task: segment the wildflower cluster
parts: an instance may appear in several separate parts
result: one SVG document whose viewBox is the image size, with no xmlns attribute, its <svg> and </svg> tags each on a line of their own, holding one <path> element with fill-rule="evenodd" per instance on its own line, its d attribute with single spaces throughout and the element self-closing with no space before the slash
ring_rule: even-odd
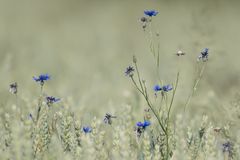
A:
<svg viewBox="0 0 240 160">
<path fill-rule="evenodd" d="M 197 160 L 206 159 L 217 160 L 221 159 L 236 160 L 240 160 L 240 154 L 238 153 L 240 146 L 240 137 L 230 135 L 230 126 L 224 124 L 217 127 L 210 121 L 205 114 L 202 118 L 196 113 L 193 117 L 189 117 L 184 113 L 179 112 L 186 108 L 194 94 L 201 78 L 209 55 L 209 49 L 205 48 L 200 54 L 197 60 L 205 63 L 197 63 L 198 67 L 196 81 L 194 81 L 192 91 L 187 100 L 186 104 L 181 108 L 177 115 L 173 111 L 180 72 L 178 69 L 175 81 L 166 83 L 165 78 L 160 76 L 155 80 L 156 84 L 147 84 L 147 80 L 143 79 L 135 55 L 132 59 L 133 64 L 127 67 L 124 73 L 130 80 L 135 88 L 144 99 L 145 104 L 139 103 L 132 105 L 139 107 L 144 106 L 144 110 L 143 121 L 135 122 L 136 118 L 138 118 L 130 105 L 126 105 L 120 108 L 120 113 L 114 111 L 114 114 L 107 112 L 102 118 L 90 118 L 90 123 L 85 122 L 84 115 L 87 112 L 76 112 L 80 107 L 70 108 L 71 100 L 66 101 L 62 99 L 43 93 L 43 87 L 50 78 L 50 74 L 42 74 L 33 78 L 34 81 L 40 84 L 41 92 L 37 100 L 32 103 L 29 99 L 21 96 L 18 84 L 16 82 L 9 85 L 9 90 L 16 98 L 16 104 L 10 107 L 0 106 L 0 159 L 22 159 L 27 160 L 56 159 L 71 159 L 75 160 L 80 159 L 133 159 L 156 160 L 175 160 L 182 159 Z M 153 20 L 153 17 L 158 15 L 158 12 L 154 10 L 147 10 L 143 12 L 145 16 L 141 18 L 141 22 L 148 24 Z M 184 51 L 178 51 L 175 56 L 182 56 L 187 54 Z M 233 104 L 235 108 L 239 109 L 240 104 L 239 99 Z M 156 70 L 160 73 L 159 64 L 159 57 L 157 57 Z M 22 105 L 18 105 L 17 98 L 21 98 Z M 163 95 L 160 97 L 156 96 L 159 94 Z M 138 98 L 136 102 L 141 102 Z"/>
<path fill-rule="evenodd" d="M 165 103 L 159 103 L 161 104 L 155 103 L 151 100 L 150 94 L 148 92 L 146 84 L 146 80 L 143 80 L 140 74 L 137 63 L 135 55 L 133 58 L 134 68 L 131 66 L 127 67 L 125 74 L 131 78 L 132 82 L 135 87 L 140 93 L 144 98 L 149 108 L 154 115 L 157 120 L 162 133 L 158 136 L 161 137 L 165 143 L 163 143 L 165 150 L 161 152 L 164 159 L 168 160 L 172 156 L 170 152 L 173 152 L 173 148 L 170 144 L 172 143 L 173 135 L 171 134 L 172 130 L 171 131 L 172 126 L 170 120 L 171 112 L 175 96 L 179 78 L 180 73 L 178 70 L 175 82 L 173 85 L 168 84 L 162 85 L 157 84 L 153 87 L 154 93 L 157 99 L 157 93 L 161 91 L 162 97 L 161 101 L 165 101 Z M 140 19 L 144 30 L 149 22 L 150 24 L 153 16 L 157 16 L 158 12 L 154 10 L 146 10 L 144 12 L 145 16 Z M 142 122 L 138 122 L 137 125 L 136 132 L 139 138 L 145 128 L 151 124 L 147 121 Z M 191 99 L 202 76 L 203 72 L 205 66 L 203 66 L 199 73 L 199 76 L 194 84 L 193 93 L 189 97 L 186 104 L 184 110 L 189 103 Z M 150 46 L 151 51 L 156 59 L 157 65 L 157 72 L 159 69 L 159 50 L 157 57 L 152 40 Z M 208 47 L 202 51 L 200 57 L 199 55 L 198 60 L 207 61 L 208 59 Z M 174 91 L 173 92 L 170 99 L 170 104 L 168 101 L 168 96 L 170 95 L 164 94 L 170 91 Z M 185 52 L 179 51 L 175 54 L 178 56 L 182 56 L 186 54 Z M 201 131 L 203 132 L 199 132 L 200 135 L 203 136 L 204 130 Z M 137 77 L 134 77 L 134 73 L 135 69 Z M 152 31 L 149 33 L 152 34 Z M 149 36 L 152 37 L 152 35 Z"/>
<path fill-rule="evenodd" d="M 162 91 L 167 92 L 172 90 L 174 88 L 172 86 L 168 84 L 169 85 L 165 85 L 161 87 L 159 86 L 161 85 L 155 85 L 154 87 L 154 91 L 157 92 Z"/>
</svg>

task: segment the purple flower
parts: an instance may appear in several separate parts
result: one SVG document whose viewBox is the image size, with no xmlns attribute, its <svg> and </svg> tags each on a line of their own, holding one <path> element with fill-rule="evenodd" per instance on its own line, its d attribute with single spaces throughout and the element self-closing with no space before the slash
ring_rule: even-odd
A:
<svg viewBox="0 0 240 160">
<path fill-rule="evenodd" d="M 162 90 L 162 89 L 159 85 L 155 85 L 154 87 L 154 91 L 157 92 Z"/>
<path fill-rule="evenodd" d="M 60 98 L 56 98 L 52 96 L 47 96 L 46 99 L 48 105 L 50 105 L 59 101 L 60 101 Z"/>
<path fill-rule="evenodd" d="M 172 90 L 174 88 L 172 86 L 168 84 L 168 85 L 163 86 L 162 88 L 164 92 L 167 92 Z"/>
<path fill-rule="evenodd" d="M 151 125 L 151 123 L 150 122 L 145 120 L 144 122 L 137 122 L 136 125 L 137 127 L 141 127 L 145 129 L 146 127 Z"/>
<path fill-rule="evenodd" d="M 158 11 L 152 10 L 146 10 L 145 9 L 144 14 L 150 17 L 155 16 L 158 14 Z"/>
<path fill-rule="evenodd" d="M 50 79 L 50 75 L 48 74 L 42 74 L 37 77 L 34 76 L 33 79 L 34 80 L 37 82 L 40 82 L 41 85 L 43 85 L 45 81 L 49 80 Z"/>
<path fill-rule="evenodd" d="M 88 126 L 84 126 L 83 129 L 84 133 L 90 133 L 92 130 L 92 128 Z"/>
<path fill-rule="evenodd" d="M 161 85 L 155 85 L 154 87 L 154 91 L 157 92 L 163 90 L 161 91 L 167 92 L 173 89 L 173 87 L 172 86 L 168 84 L 169 85 L 165 85 L 162 87 L 159 86 Z"/>
<path fill-rule="evenodd" d="M 132 66 L 128 66 L 125 72 L 125 75 L 131 77 L 133 76 L 134 72 L 134 68 Z"/>
<path fill-rule="evenodd" d="M 198 60 L 200 60 L 204 61 L 204 62 L 208 60 L 209 50 L 208 48 L 205 48 L 201 53 L 198 58 Z"/>
</svg>

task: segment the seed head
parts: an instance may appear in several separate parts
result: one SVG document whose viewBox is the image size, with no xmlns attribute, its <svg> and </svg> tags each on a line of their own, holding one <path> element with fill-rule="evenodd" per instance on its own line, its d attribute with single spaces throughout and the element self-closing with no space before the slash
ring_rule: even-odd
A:
<svg viewBox="0 0 240 160">
<path fill-rule="evenodd" d="M 13 94 L 17 94 L 18 89 L 17 91 L 18 87 L 17 82 L 10 84 L 9 88 L 9 92 Z"/>
</svg>

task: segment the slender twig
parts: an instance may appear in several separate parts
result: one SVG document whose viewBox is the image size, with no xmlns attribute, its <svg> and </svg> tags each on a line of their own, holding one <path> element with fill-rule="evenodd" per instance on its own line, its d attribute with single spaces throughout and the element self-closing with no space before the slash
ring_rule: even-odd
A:
<svg viewBox="0 0 240 160">
<path fill-rule="evenodd" d="M 157 58 L 157 66 L 159 69 L 160 61 L 160 45 L 158 43 L 158 48 L 157 52 L 158 50 L 157 55 L 158 53 Z"/>
<path fill-rule="evenodd" d="M 175 85 L 173 90 L 173 94 L 171 100 L 170 105 L 168 109 L 167 116 L 166 125 L 166 129 L 167 135 L 166 133 L 167 148 L 167 152 L 166 157 L 167 155 L 166 159 L 168 159 L 169 155 L 169 137 L 168 133 L 169 129 L 170 124 L 169 126 L 170 118 L 170 114 L 174 99 L 176 92 L 176 91 L 178 84 L 179 77 L 179 73 L 178 71 L 176 80 Z"/>
<path fill-rule="evenodd" d="M 178 71 L 176 80 L 175 85 L 173 91 L 173 93 L 170 104 L 168 111 L 167 122 L 169 123 L 170 114 L 173 103 L 175 96 L 178 84 L 179 78 L 180 73 Z"/>
<path fill-rule="evenodd" d="M 142 83 L 140 76 L 140 74 L 138 68 L 137 63 L 134 63 L 135 65 L 136 70 L 138 78 L 139 83 L 142 91 L 144 92 L 143 86 Z"/>
<path fill-rule="evenodd" d="M 39 119 L 42 106 L 42 94 L 39 98 L 38 102 L 38 106 L 36 119 L 36 123 L 37 123 Z"/>
<path fill-rule="evenodd" d="M 198 77 L 195 81 L 192 91 L 187 100 L 184 107 L 184 114 L 186 110 L 191 101 L 191 100 L 195 93 L 197 89 L 197 87 L 203 75 L 205 68 L 205 67 L 207 63 L 204 63 L 201 69 Z"/>
<path fill-rule="evenodd" d="M 132 76 L 131 75 L 131 79 L 133 83 L 136 88 L 141 94 L 145 96 L 144 92 L 139 88 L 136 82 Z"/>
</svg>

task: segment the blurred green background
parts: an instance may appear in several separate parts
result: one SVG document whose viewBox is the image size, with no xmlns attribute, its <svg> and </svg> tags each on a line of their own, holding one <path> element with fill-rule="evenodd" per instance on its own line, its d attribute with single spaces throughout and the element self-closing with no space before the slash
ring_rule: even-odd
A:
<svg viewBox="0 0 240 160">
<path fill-rule="evenodd" d="M 239 65 L 240 19 L 240 1 L 236 0 L 160 0 L 45 0 L 38 1 L 29 0 L 0 0 L 0 92 L 1 104 L 5 104 L 10 97 L 8 90 L 9 83 L 17 81 L 19 85 L 19 94 L 23 97 L 37 97 L 39 93 L 39 86 L 32 80 L 32 76 L 47 72 L 52 76 L 52 80 L 47 83 L 45 91 L 49 94 L 66 99 L 71 96 L 74 102 L 73 107 L 85 107 L 87 111 L 92 111 L 97 108 L 103 112 L 119 107 L 119 104 L 130 103 L 135 96 L 136 92 L 128 79 L 124 74 L 125 69 L 132 61 L 133 53 L 137 56 L 141 72 L 150 89 L 157 83 L 156 74 L 146 35 L 143 31 L 139 20 L 143 15 L 143 11 L 147 9 L 155 9 L 159 11 L 159 15 L 153 18 L 154 30 L 159 33 L 160 53 L 160 78 L 167 83 L 174 83 L 177 67 L 181 68 L 180 86 L 177 95 L 177 103 L 180 108 L 189 95 L 194 79 L 196 58 L 202 49 L 208 47 L 210 51 L 210 57 L 205 74 L 199 86 L 198 94 L 193 98 L 194 110 L 201 108 L 202 111 L 221 110 L 222 106 L 227 105 L 239 88 Z M 177 59 L 174 55 L 179 49 L 184 51 L 188 54 L 180 60 L 180 66 L 177 65 Z"/>
</svg>

